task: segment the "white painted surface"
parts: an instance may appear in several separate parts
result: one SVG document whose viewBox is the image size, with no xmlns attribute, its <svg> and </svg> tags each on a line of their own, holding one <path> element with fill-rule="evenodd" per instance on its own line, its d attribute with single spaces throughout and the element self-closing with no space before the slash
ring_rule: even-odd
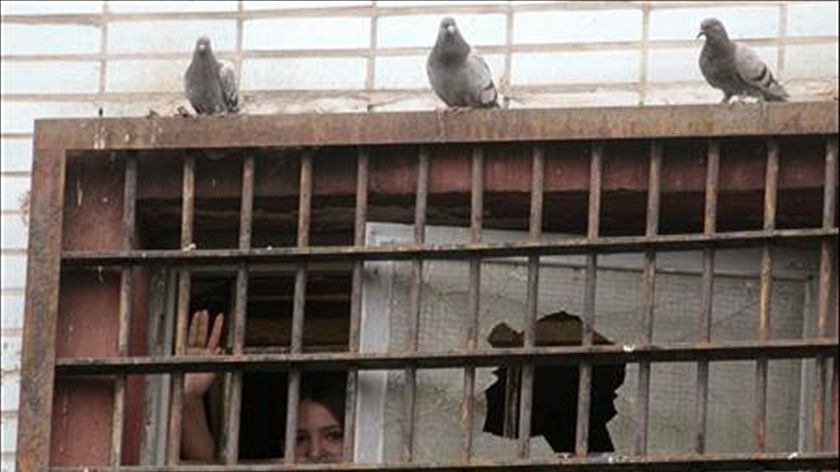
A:
<svg viewBox="0 0 840 472">
<path fill-rule="evenodd" d="M 370 19 L 363 17 L 330 17 L 326 18 L 310 17 L 302 18 L 280 18 L 251 20 L 245 22 L 244 29 L 243 48 L 249 50 L 283 50 L 306 49 L 335 49 L 364 48 L 369 47 L 370 39 Z"/>
<path fill-rule="evenodd" d="M 640 40 L 642 35 L 642 15 L 641 10 L 608 10 L 606 11 L 545 11 L 526 12 L 516 15 L 514 26 L 514 42 L 518 44 L 552 43 L 556 42 L 569 43 L 581 43 L 611 41 L 629 41 Z M 546 24 L 552 24 L 557 26 L 552 28 L 546 28 Z"/>
<path fill-rule="evenodd" d="M 0 139 L 0 172 L 30 172 L 32 161 L 32 140 L 29 138 L 8 138 L 4 137 Z"/>
<path fill-rule="evenodd" d="M 333 89 L 348 90 L 357 89 L 363 87 L 365 78 L 366 62 L 363 58 L 316 58 L 265 59 L 247 59 L 243 65 L 243 80 L 240 87 L 245 90 L 253 89 L 318 90 L 328 90 Z"/>
<path fill-rule="evenodd" d="M 52 55 L 57 54 L 91 54 L 99 52 L 101 30 L 98 26 L 74 24 L 30 24 L 4 23 L 2 29 L 2 41 L 0 41 L 0 53 L 4 56 L 11 54 Z"/>
<path fill-rule="evenodd" d="M 188 59 L 199 36 L 206 35 L 210 38 L 213 51 L 235 50 L 236 40 L 236 20 L 191 20 L 120 21 L 109 24 L 108 39 L 108 52 L 142 52 L 146 53 L 161 52 L 183 52 Z"/>
</svg>

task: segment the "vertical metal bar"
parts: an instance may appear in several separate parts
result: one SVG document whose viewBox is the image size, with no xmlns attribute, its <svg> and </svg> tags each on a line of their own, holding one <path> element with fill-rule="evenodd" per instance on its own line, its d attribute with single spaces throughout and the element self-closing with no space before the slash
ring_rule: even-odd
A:
<svg viewBox="0 0 840 472">
<path fill-rule="evenodd" d="M 28 247 L 39 249 L 28 251 L 24 325 L 21 353 L 21 371 L 39 375 L 22 375 L 20 381 L 22 394 L 20 398 L 16 461 L 17 469 L 24 472 L 47 470 L 49 465 L 50 449 L 50 433 L 54 390 L 55 340 L 58 308 L 64 191 L 66 166 L 64 149 L 43 148 L 46 140 L 36 124 L 34 148 L 29 235 Z"/>
<path fill-rule="evenodd" d="M 828 330 L 833 271 L 832 264 L 836 263 L 834 256 L 834 248 L 831 239 L 824 239 L 821 243 L 818 298 L 817 309 L 817 336 L 821 338 L 828 336 Z M 830 229 L 834 227 L 836 212 L 838 166 L 837 161 L 837 137 L 831 137 L 827 140 L 826 149 L 823 212 L 822 225 L 823 229 Z M 813 422 L 814 448 L 817 452 L 823 450 L 825 443 L 825 402 L 828 367 L 828 358 L 820 355 L 816 360 L 817 365 Z M 835 401 L 834 408 L 838 407 Z"/>
<path fill-rule="evenodd" d="M 646 236 L 653 237 L 657 235 L 659 223 L 660 191 L 660 180 L 662 160 L 662 146 L 660 142 L 651 142 L 646 223 Z M 639 371 L 637 397 L 635 455 L 643 455 L 647 453 L 649 409 L 649 393 L 651 373 L 651 363 L 643 360 L 639 365 Z M 642 286 L 643 295 L 642 328 L 642 345 L 648 345 L 652 342 L 655 299 L 656 255 L 655 251 L 650 250 L 645 252 Z"/>
<path fill-rule="evenodd" d="M 123 250 L 131 250 L 134 245 L 136 198 L 137 182 L 137 162 L 135 153 L 130 151 L 125 158 L 123 209 L 122 226 L 122 238 L 121 245 Z M 132 314 L 133 286 L 132 267 L 126 266 L 121 269 L 117 352 L 117 356 L 124 357 L 129 354 L 129 345 Z M 122 374 L 116 377 L 115 383 L 112 416 L 112 428 L 110 461 L 112 467 L 117 468 L 122 464 L 122 448 L 125 402 L 126 376 Z"/>
<path fill-rule="evenodd" d="M 226 425 L 224 437 L 224 464 L 235 464 L 238 460 L 242 389 L 242 371 L 229 373 L 226 407 Z M 242 172 L 242 187 L 239 232 L 239 250 L 247 250 L 251 247 L 254 184 L 254 155 L 249 151 L 244 157 Z M 237 269 L 234 313 L 231 338 L 234 357 L 242 355 L 244 351 L 248 297 L 248 281 L 249 269 L 247 264 L 241 263 Z"/>
<path fill-rule="evenodd" d="M 503 423 L 503 437 L 508 438 L 518 437 L 518 430 L 520 401 L 521 367 L 514 365 L 510 365 L 507 369 L 505 385 L 505 407 Z"/>
<path fill-rule="evenodd" d="M 408 366 L 405 371 L 406 379 L 404 390 L 404 410 L 402 436 L 402 457 L 405 462 L 413 461 L 414 443 L 414 431 L 416 400 L 416 367 Z M 425 233 L 429 171 L 429 153 L 427 148 L 421 147 L 418 156 L 418 168 L 414 228 L 414 243 L 423 245 L 425 241 Z M 423 267 L 423 261 L 415 258 L 412 262 L 412 270 L 410 284 L 410 294 L 408 319 L 407 352 L 416 352 L 418 347 L 419 333 L 419 318 L 421 305 L 421 294 Z"/>
<path fill-rule="evenodd" d="M 309 244 L 309 235 L 311 216 L 311 208 L 313 161 L 312 154 L 306 150 L 301 157 L 299 201 L 299 215 L 297 241 L 297 248 L 306 248 Z M 305 296 L 308 273 L 306 263 L 300 263 L 296 270 L 293 305 L 293 310 L 291 334 L 291 354 L 298 354 L 302 352 L 305 303 Z M 293 369 L 288 372 L 288 393 L 284 459 L 286 464 L 295 463 L 295 442 L 298 418 L 298 408 L 300 388 L 300 370 Z"/>
<path fill-rule="evenodd" d="M 368 194 L 369 158 L 369 150 L 361 147 L 358 152 L 357 161 L 356 191 L 354 229 L 354 246 L 364 246 L 366 242 L 366 229 Z M 356 404 L 358 393 L 358 369 L 350 368 L 348 372 L 345 407 L 344 436 L 344 462 L 350 462 L 354 461 L 355 430 L 356 418 Z M 348 349 L 350 353 L 358 353 L 360 349 L 360 327 L 361 317 L 364 262 L 356 261 L 353 266 Z"/>
<path fill-rule="evenodd" d="M 244 157 L 242 179 L 242 188 L 240 218 L 239 247 L 242 250 L 251 248 L 253 211 L 254 183 L 254 156 L 252 152 L 248 152 Z M 237 328 L 235 325 L 235 333 Z"/>
<path fill-rule="evenodd" d="M 477 145 L 472 151 L 471 194 L 470 243 L 479 243 L 482 237 L 484 197 L 484 156 L 483 149 Z M 481 260 L 473 257 L 469 262 L 469 277 L 467 309 L 468 315 L 466 350 L 475 350 L 477 346 L 477 339 L 480 299 Z M 474 410 L 475 365 L 467 365 L 464 369 L 464 379 L 461 418 L 463 435 L 462 452 L 462 460 L 469 463 L 472 453 L 472 427 Z"/>
<path fill-rule="evenodd" d="M 581 362 L 580 367 L 578 397 L 575 454 L 579 456 L 586 456 L 588 451 L 589 420 L 590 416 L 592 365 L 589 360 Z M 587 238 L 593 239 L 598 237 L 601 193 L 603 146 L 602 142 L 594 142 L 591 149 L 590 185 L 589 196 Z M 584 310 L 582 324 L 582 346 L 592 346 L 594 338 L 595 304 L 597 273 L 597 255 L 589 252 L 586 256 L 586 266 L 584 304 Z"/>
<path fill-rule="evenodd" d="M 184 372 L 177 372 L 172 374 L 170 405 L 167 461 L 171 466 L 179 463 L 181 438 Z M 185 158 L 183 168 L 182 199 L 181 250 L 189 250 L 193 243 L 195 160 L 195 159 L 189 153 Z M 179 356 L 184 354 L 186 346 L 186 337 L 188 322 L 191 279 L 189 269 L 183 267 L 179 272 L 178 289 L 177 312 L 174 355 Z"/>
<path fill-rule="evenodd" d="M 708 144 L 705 195 L 704 226 L 704 234 L 710 235 L 716 232 L 716 220 L 720 150 L 719 142 L 711 139 Z M 713 249 L 708 247 L 703 249 L 703 262 L 701 288 L 701 298 L 699 318 L 699 329 L 698 342 L 709 342 L 711 338 L 711 330 L 714 260 L 715 254 Z M 695 446 L 695 450 L 699 455 L 705 452 L 707 424 L 709 377 L 709 361 L 702 360 L 697 363 L 697 381 L 695 402 L 696 408 L 696 422 L 697 426 Z"/>
<path fill-rule="evenodd" d="M 775 229 L 779 156 L 779 148 L 776 139 L 768 139 L 767 144 L 767 159 L 765 179 L 764 208 L 764 222 L 763 227 L 766 232 Z M 763 246 L 760 276 L 758 337 L 760 341 L 767 341 L 770 337 L 770 305 L 772 290 L 772 267 L 773 261 L 771 244 L 767 243 Z M 766 432 L 767 377 L 768 363 L 767 358 L 758 357 L 756 363 L 756 370 L 755 393 L 756 399 L 755 422 L 755 451 L 766 451 Z"/>
<path fill-rule="evenodd" d="M 531 196 L 529 220 L 529 242 L 540 242 L 542 230 L 545 149 L 543 145 L 537 143 L 532 150 L 532 165 Z M 529 362 L 522 366 L 521 392 L 519 396 L 519 421 L 518 428 L 519 454 L 520 458 L 528 458 L 530 454 L 530 441 L 534 375 L 535 369 L 534 364 Z M 538 305 L 539 283 L 539 256 L 529 256 L 528 263 L 526 294 L 526 306 L 523 323 L 524 328 L 523 337 L 523 347 L 528 350 L 536 346 L 536 328 Z"/>
</svg>

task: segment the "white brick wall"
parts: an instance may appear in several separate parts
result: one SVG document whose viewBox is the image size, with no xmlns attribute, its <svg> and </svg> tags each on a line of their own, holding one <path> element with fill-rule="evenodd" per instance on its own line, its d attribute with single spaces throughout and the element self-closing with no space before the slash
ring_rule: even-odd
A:
<svg viewBox="0 0 840 472">
<path fill-rule="evenodd" d="M 732 38 L 772 38 L 778 35 L 780 8 L 770 6 L 751 6 L 745 7 L 684 8 L 674 9 L 652 10 L 650 17 L 650 39 L 687 39 L 694 38 L 699 30 L 700 21 L 708 17 L 717 17 L 723 22 Z"/>
<path fill-rule="evenodd" d="M 55 93 L 62 90 L 68 90 L 78 93 L 96 93 L 99 87 L 100 63 L 89 61 L 22 61 L 13 63 L 4 63 L 2 69 L 2 85 L 0 89 L 3 95 L 12 94 L 46 94 Z"/>
<path fill-rule="evenodd" d="M 330 17 L 326 18 L 310 17 L 302 18 L 279 18 L 245 21 L 243 35 L 243 48 L 257 50 L 331 49 L 343 49 L 366 48 L 370 46 L 370 18 L 356 17 Z M 313 37 L 317 37 L 317 41 L 313 41 Z"/>
<path fill-rule="evenodd" d="M 99 27 L 81 24 L 27 24 L 3 23 L 2 32 L 2 45 L 0 51 L 4 57 L 11 55 L 48 55 L 97 53 L 99 51 L 101 31 Z M 46 28 L 49 28 L 49 34 L 45 34 Z"/>
<path fill-rule="evenodd" d="M 412 15 L 383 17 L 378 20 L 378 28 L 377 45 L 381 48 L 412 47 L 429 48 L 434 43 L 441 18 L 440 14 L 432 15 Z M 481 14 L 479 15 L 455 15 L 464 36 L 472 44 L 476 46 L 505 44 L 505 17 L 501 14 Z"/>
<path fill-rule="evenodd" d="M 109 23 L 107 46 L 109 53 L 132 53 L 188 52 L 182 57 L 189 58 L 197 37 L 201 35 L 207 35 L 211 38 L 214 50 L 221 51 L 233 50 L 236 46 L 236 20 L 189 20 L 116 21 Z"/>
<path fill-rule="evenodd" d="M 514 25 L 514 44 L 563 43 L 583 43 L 607 41 L 629 41 L 640 40 L 642 35 L 642 13 L 640 9 L 605 11 L 594 14 L 589 11 L 545 11 L 524 12 L 515 16 Z M 564 25 L 561 27 L 547 28 L 545 24 Z"/>
<path fill-rule="evenodd" d="M 3 1 L 0 58 L 2 68 L 0 150 L 2 201 L 2 280 L 1 284 L 3 353 L 2 390 L 2 471 L 12 471 L 19 357 L 27 236 L 18 205 L 30 182 L 33 120 L 39 117 L 95 116 L 101 107 L 105 116 L 139 116 L 151 109 L 167 115 L 183 104 L 181 75 L 198 34 L 209 35 L 220 58 L 234 61 L 240 71 L 245 113 L 376 111 L 435 108 L 441 104 L 428 89 L 424 62 L 441 16 L 454 15 L 469 42 L 481 48 L 503 93 L 511 97 L 511 107 L 592 106 L 716 102 L 720 94 L 705 85 L 695 65 L 701 42 L 695 38 L 700 20 L 711 15 L 723 19 L 734 38 L 746 38 L 772 67 L 796 100 L 830 99 L 837 96 L 838 15 L 835 2 L 765 1 L 729 6 L 719 2 L 687 2 L 329 1 L 190 1 L 82 2 Z"/>
</svg>

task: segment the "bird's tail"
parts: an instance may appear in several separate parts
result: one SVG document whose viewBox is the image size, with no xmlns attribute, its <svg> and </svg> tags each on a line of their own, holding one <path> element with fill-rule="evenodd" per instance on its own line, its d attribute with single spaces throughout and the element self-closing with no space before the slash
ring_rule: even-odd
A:
<svg viewBox="0 0 840 472">
<path fill-rule="evenodd" d="M 789 95 L 782 85 L 778 83 L 772 75 L 770 77 L 769 83 L 763 88 L 762 92 L 766 100 L 771 101 L 786 101 Z"/>
</svg>

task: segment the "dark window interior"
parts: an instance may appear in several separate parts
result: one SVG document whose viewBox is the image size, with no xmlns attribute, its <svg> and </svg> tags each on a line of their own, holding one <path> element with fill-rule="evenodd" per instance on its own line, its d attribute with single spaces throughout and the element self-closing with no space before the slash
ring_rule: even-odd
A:
<svg viewBox="0 0 840 472">
<path fill-rule="evenodd" d="M 241 460 L 283 457 L 287 395 L 287 376 L 285 372 L 246 372 L 243 377 L 240 443 Z M 351 273 L 340 269 L 324 272 L 312 271 L 308 277 L 304 331 L 304 352 L 346 351 L 348 337 L 351 287 Z M 289 349 L 294 287 L 294 273 L 261 273 L 254 271 L 249 279 L 249 292 L 246 331 L 246 352 L 285 352 Z M 191 312 L 205 308 L 213 314 L 226 313 L 226 322 L 232 319 L 235 282 L 233 275 L 196 275 L 192 283 Z M 342 372 L 310 372 L 302 376 L 302 390 L 328 388 L 343 391 L 347 376 Z M 206 400 L 217 441 L 220 437 L 222 376 Z"/>
</svg>

